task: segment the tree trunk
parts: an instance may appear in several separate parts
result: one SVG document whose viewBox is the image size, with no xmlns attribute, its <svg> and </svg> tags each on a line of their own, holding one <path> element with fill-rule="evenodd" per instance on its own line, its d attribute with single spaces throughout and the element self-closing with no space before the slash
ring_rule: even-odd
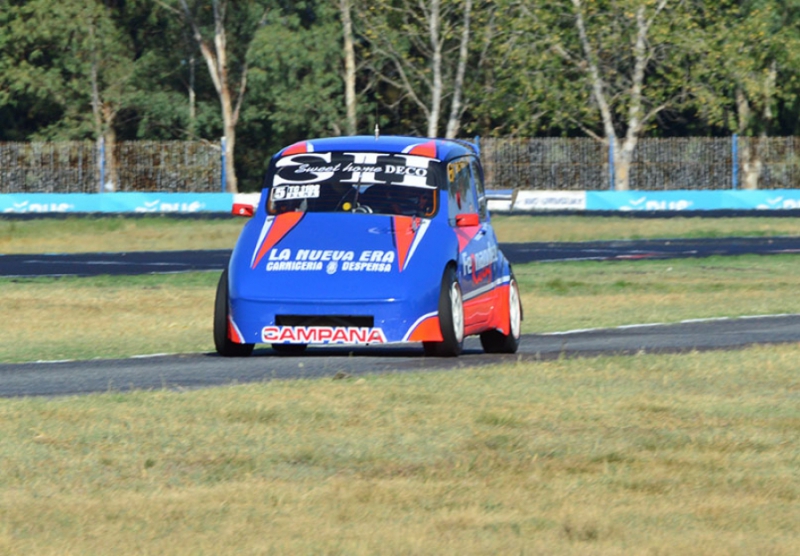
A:
<svg viewBox="0 0 800 556">
<path fill-rule="evenodd" d="M 234 153 L 236 138 L 236 127 L 247 82 L 247 68 L 246 63 L 243 67 L 238 89 L 238 96 L 235 109 L 229 82 L 229 72 L 227 56 L 227 40 L 224 20 L 225 16 L 226 2 L 218 0 L 214 0 L 213 4 L 214 20 L 215 21 L 213 47 L 204 39 L 200 30 L 192 16 L 186 0 L 181 0 L 184 16 L 191 26 L 193 34 L 208 68 L 210 76 L 217 92 L 220 101 L 223 123 L 223 131 L 225 139 L 225 173 L 226 177 L 225 190 L 230 193 L 238 193 L 238 181 L 235 169 Z M 259 25 L 263 24 L 266 12 Z"/>
<path fill-rule="evenodd" d="M 620 149 L 614 149 L 615 177 L 615 189 L 625 191 L 630 189 L 630 168 L 638 138 L 642 131 L 647 117 L 643 115 L 643 88 L 648 56 L 647 36 L 653 21 L 664 8 L 668 0 L 659 0 L 650 19 L 646 19 L 646 7 L 643 3 L 636 11 L 636 37 L 633 47 L 634 65 L 630 88 L 630 95 L 626 125 L 627 131 Z M 588 38 L 583 17 L 581 0 L 572 0 L 575 14 L 575 20 L 594 97 L 600 110 L 606 142 L 617 144 L 612 111 L 607 98 L 606 85 L 602 77 L 596 61 L 597 57 Z"/>
<path fill-rule="evenodd" d="M 194 141 L 196 134 L 197 123 L 196 110 L 195 72 L 195 67 L 196 61 L 194 55 L 192 55 L 189 62 L 190 70 L 190 75 L 188 91 L 189 108 L 188 139 Z"/>
<path fill-rule="evenodd" d="M 427 133 L 428 137 L 437 137 L 438 133 L 438 124 L 440 116 L 443 91 L 442 74 L 442 45 L 439 37 L 440 27 L 440 0 L 432 0 L 431 5 L 431 13 L 429 21 L 429 36 L 433 53 L 432 60 L 432 68 L 433 85 L 432 89 L 430 113 L 428 119 L 428 128 Z"/>
<path fill-rule="evenodd" d="M 464 11 L 464 26 L 462 32 L 458 64 L 454 85 L 453 96 L 450 113 L 446 129 L 446 138 L 455 138 L 460 126 L 460 121 L 462 113 L 462 97 L 465 74 L 467 62 L 470 33 L 470 24 L 472 0 L 466 0 Z"/>
<path fill-rule="evenodd" d="M 116 111 L 107 102 L 103 106 L 104 131 L 103 133 L 105 144 L 105 182 L 102 186 L 104 192 L 113 192 L 119 190 L 119 167 L 116 150 L 116 132 L 114 128 L 114 122 L 116 118 Z"/>
<path fill-rule="evenodd" d="M 759 181 L 763 166 L 760 145 L 761 139 L 753 137 L 741 138 L 740 143 L 744 148 L 740 148 L 743 179 L 742 180 L 742 189 L 749 190 L 755 190 L 759 189 Z"/>
<path fill-rule="evenodd" d="M 622 147 L 614 150 L 615 177 L 615 190 L 620 191 L 628 191 L 630 188 L 630 169 L 637 140 L 636 136 L 632 138 L 626 138 L 622 143 Z"/>
<path fill-rule="evenodd" d="M 345 65 L 345 80 L 346 129 L 347 135 L 355 135 L 357 132 L 357 117 L 355 88 L 356 76 L 354 44 L 350 0 L 341 0 L 340 3 L 343 31 L 343 38 Z"/>
<path fill-rule="evenodd" d="M 226 191 L 230 193 L 238 193 L 238 181 L 235 169 L 234 153 L 236 137 L 236 118 L 233 110 L 230 90 L 227 84 L 227 80 L 223 77 L 221 80 L 222 85 L 220 90 L 219 95 L 223 118 L 223 128 L 225 140 L 225 155 Z M 223 72 L 225 78 L 227 72 Z"/>
</svg>

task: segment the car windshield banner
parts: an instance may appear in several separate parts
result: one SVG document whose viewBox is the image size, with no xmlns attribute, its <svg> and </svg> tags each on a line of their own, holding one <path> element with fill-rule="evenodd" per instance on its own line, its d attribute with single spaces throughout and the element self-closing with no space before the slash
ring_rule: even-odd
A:
<svg viewBox="0 0 800 556">
<path fill-rule="evenodd" d="M 425 156 L 369 152 L 311 152 L 286 155 L 277 161 L 270 181 L 271 187 L 268 208 L 270 215 L 290 211 L 313 212 L 345 212 L 430 217 L 437 211 L 435 167 L 440 161 Z"/>
<path fill-rule="evenodd" d="M 285 156 L 277 161 L 272 183 L 273 187 L 332 183 L 357 185 L 362 184 L 381 184 L 434 189 L 435 185 L 431 163 L 439 162 L 428 157 L 404 154 L 393 154 L 370 152 L 323 152 L 321 153 L 302 153 Z M 305 188 L 312 194 L 319 195 L 319 189 Z M 287 191 L 287 195 L 295 194 Z"/>
</svg>

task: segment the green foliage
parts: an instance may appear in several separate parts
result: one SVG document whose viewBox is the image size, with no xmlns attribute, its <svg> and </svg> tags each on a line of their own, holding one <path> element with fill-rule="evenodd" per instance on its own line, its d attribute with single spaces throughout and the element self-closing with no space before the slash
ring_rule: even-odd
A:
<svg viewBox="0 0 800 556">
<path fill-rule="evenodd" d="M 792 1 L 757 0 L 744 2 L 730 0 L 713 4 L 701 3 L 698 7 L 694 26 L 695 34 L 691 84 L 693 98 L 700 114 L 708 124 L 728 131 L 751 135 L 768 132 L 777 126 L 773 121 L 781 104 L 795 101 L 798 84 L 797 70 L 800 59 L 800 34 L 796 28 L 800 18 L 800 5 Z"/>
<path fill-rule="evenodd" d="M 274 17 L 258 33 L 253 43 L 249 58 L 250 68 L 249 84 L 251 91 L 244 118 L 249 122 L 261 121 L 282 138 L 276 148 L 308 136 L 327 135 L 340 135 L 344 126 L 343 80 L 341 74 L 342 58 L 340 42 L 341 28 L 330 8 L 323 5 L 316 10 L 317 19 L 311 26 L 305 25 L 298 14 L 280 15 Z"/>
<path fill-rule="evenodd" d="M 647 62 L 644 76 L 642 117 L 652 122 L 655 115 L 665 109 L 682 110 L 685 85 L 683 65 L 686 59 L 686 22 L 692 19 L 684 3 L 668 3 L 663 10 L 657 12 L 655 3 L 636 0 L 586 1 L 577 6 L 570 0 L 533 5 L 502 0 L 502 5 L 498 12 L 503 19 L 497 23 L 501 33 L 493 45 L 496 58 L 504 62 L 493 66 L 496 85 L 490 91 L 491 101 L 482 105 L 495 126 L 496 133 L 525 135 L 548 134 L 563 135 L 584 134 L 605 135 L 596 94 L 596 79 L 592 72 L 594 66 L 617 133 L 624 134 L 630 124 L 631 105 L 634 100 L 635 43 L 639 28 L 635 13 L 644 4 L 643 15 L 649 23 L 645 44 Z M 582 41 L 578 24 L 579 13 L 583 20 L 586 34 L 586 45 Z"/>
<path fill-rule="evenodd" d="M 647 61 L 643 83 L 645 135 L 796 133 L 799 109 L 797 72 L 800 64 L 799 3 L 795 0 L 741 0 L 668 2 L 656 16 L 654 0 L 581 0 L 578 10 L 572 0 L 538 3 L 509 0 L 473 0 L 460 135 L 604 135 L 589 69 L 597 66 L 618 133 L 624 133 L 629 123 L 637 9 L 653 20 L 647 35 Z M 223 130 L 219 98 L 190 27 L 181 17 L 181 0 L 0 0 L 0 140 L 92 139 L 111 128 L 120 140 L 201 138 L 217 142 Z M 289 3 L 270 0 L 218 1 L 225 9 L 229 80 L 235 85 L 247 63 L 249 74 L 238 127 L 237 168 L 250 190 L 256 188 L 270 152 L 301 137 L 341 134 L 345 128 L 341 2 L 317 0 Z M 370 132 L 376 117 L 385 133 L 424 133 L 432 88 L 432 45 L 425 13 L 432 0 L 417 4 L 406 0 L 353 1 L 360 132 Z M 438 129 L 443 130 L 450 106 L 466 0 L 441 0 L 442 108 Z M 204 38 L 213 36 L 212 0 L 194 0 L 186 2 Z M 584 18 L 590 53 L 582 46 L 576 23 L 577 12 Z M 194 116 L 190 110 L 189 89 L 195 92 Z M 267 23 L 259 29 L 260 17 L 268 7 Z"/>
</svg>

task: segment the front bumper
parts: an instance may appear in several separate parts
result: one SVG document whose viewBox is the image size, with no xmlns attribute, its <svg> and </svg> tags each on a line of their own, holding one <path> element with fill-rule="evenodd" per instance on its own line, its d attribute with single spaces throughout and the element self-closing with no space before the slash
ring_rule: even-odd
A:
<svg viewBox="0 0 800 556">
<path fill-rule="evenodd" d="M 340 300 L 258 300 L 230 299 L 231 326 L 229 335 L 231 340 L 240 343 L 312 344 L 317 345 L 363 345 L 431 341 L 442 341 L 436 307 L 422 307 L 403 300 L 391 299 L 367 300 L 362 299 Z"/>
</svg>

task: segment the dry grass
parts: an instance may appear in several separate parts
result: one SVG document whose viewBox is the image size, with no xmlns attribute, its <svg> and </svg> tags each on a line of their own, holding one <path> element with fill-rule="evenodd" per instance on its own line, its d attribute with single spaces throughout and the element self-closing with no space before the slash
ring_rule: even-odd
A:
<svg viewBox="0 0 800 556">
<path fill-rule="evenodd" d="M 5 254 L 20 253 L 126 252 L 131 251 L 205 249 L 232 249 L 245 221 L 241 218 L 207 219 L 189 219 L 162 217 L 125 218 L 114 217 L 78 218 L 26 220 L 0 220 L 0 252 Z"/>
<path fill-rule="evenodd" d="M 219 273 L 192 273 L 194 274 L 130 277 L 111 277 L 0 281 L 0 314 L 13 316 L 14 325 L 6 328 L 0 338 L 0 361 L 19 361 L 122 357 L 139 354 L 213 351 L 212 328 L 214 293 Z"/>
<path fill-rule="evenodd" d="M 492 222 L 501 242 L 558 242 L 676 238 L 800 236 L 800 226 L 795 218 L 757 217 L 725 218 L 676 217 L 672 218 L 639 218 L 635 217 L 547 216 L 520 215 L 493 217 Z"/>
<path fill-rule="evenodd" d="M 605 327 L 639 323 L 677 322 L 685 319 L 790 313 L 800 313 L 800 301 L 795 294 L 800 288 L 800 258 L 791 255 L 769 257 L 753 256 L 655 261 L 583 262 L 515 265 L 515 273 L 522 287 L 526 331 L 549 332 L 591 327 Z"/>
<path fill-rule="evenodd" d="M 0 409 L 0 553 L 26 554 L 598 554 L 790 555 L 800 553 L 800 484 L 798 480 L 800 416 L 797 345 L 732 352 L 562 361 L 435 373 L 376 376 L 340 381 L 291 381 L 181 393 L 160 392 L 105 395 L 53 400 L 7 400 Z"/>
</svg>

